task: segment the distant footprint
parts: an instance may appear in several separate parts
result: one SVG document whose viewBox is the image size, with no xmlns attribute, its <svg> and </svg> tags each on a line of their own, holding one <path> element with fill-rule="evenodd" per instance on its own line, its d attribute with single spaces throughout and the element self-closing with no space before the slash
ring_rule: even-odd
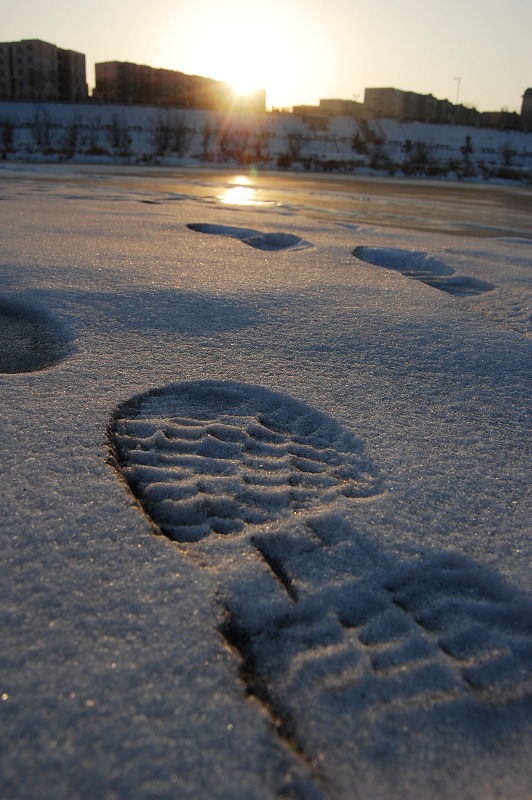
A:
<svg viewBox="0 0 532 800">
<path fill-rule="evenodd" d="M 474 278 L 455 274 L 455 270 L 447 264 L 420 251 L 411 251 L 393 248 L 383 248 L 368 246 L 359 246 L 353 251 L 353 255 L 362 261 L 377 266 L 398 271 L 406 277 L 414 279 L 458 297 L 474 296 L 491 291 L 496 288 L 493 284 Z"/>
<path fill-rule="evenodd" d="M 237 239 L 254 248 L 265 251 L 279 251 L 288 249 L 295 250 L 305 249 L 314 246 L 309 242 L 305 241 L 295 235 L 281 232 L 271 233 L 263 233 L 257 230 L 253 229 L 211 224 L 203 223 L 191 223 L 186 226 L 191 230 L 203 233 L 224 236 Z"/>
<path fill-rule="evenodd" d="M 213 534 L 233 534 L 280 519 L 295 511 L 330 504 L 339 497 L 357 498 L 370 496 L 378 491 L 378 479 L 353 434 L 325 415 L 291 398 L 262 388 L 229 381 L 200 381 L 173 385 L 138 396 L 116 409 L 110 431 L 110 438 L 114 455 L 128 484 L 146 512 L 168 537 L 179 542 L 195 542 Z"/>
<path fill-rule="evenodd" d="M 2 343 L 0 350 L 0 373 L 10 374 L 31 372 L 43 369 L 57 363 L 67 357 L 71 351 L 65 333 L 41 311 L 11 300 L 0 299 L 0 339 Z"/>
</svg>

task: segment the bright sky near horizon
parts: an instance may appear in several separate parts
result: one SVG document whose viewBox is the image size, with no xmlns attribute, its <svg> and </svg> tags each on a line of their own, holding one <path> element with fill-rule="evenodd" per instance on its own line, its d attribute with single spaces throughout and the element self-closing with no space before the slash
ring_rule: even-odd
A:
<svg viewBox="0 0 532 800">
<path fill-rule="evenodd" d="M 364 88 L 392 86 L 476 106 L 480 111 L 507 109 L 520 111 L 522 94 L 532 83 L 532 3 L 528 0 L 449 0 L 437 3 L 430 0 L 327 0 L 90 0 L 21 0 L 0 0 L 0 41 L 38 38 L 86 54 L 88 84 L 94 86 L 94 62 L 117 60 L 134 62 L 225 80 L 243 89 L 265 88 L 268 108 L 318 102 L 320 98 L 364 99 Z"/>
</svg>

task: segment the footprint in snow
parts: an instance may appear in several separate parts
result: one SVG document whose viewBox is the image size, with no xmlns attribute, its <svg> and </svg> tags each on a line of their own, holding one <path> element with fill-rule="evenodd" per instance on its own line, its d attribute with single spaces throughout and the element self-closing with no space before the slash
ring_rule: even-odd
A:
<svg viewBox="0 0 532 800">
<path fill-rule="evenodd" d="M 450 742 L 486 736 L 486 747 L 491 731 L 527 729 L 532 708 L 532 602 L 491 572 L 460 555 L 444 552 L 409 565 L 378 551 L 341 517 L 333 513 L 252 537 L 252 543 L 263 560 L 253 572 L 247 564 L 238 580 L 235 570 L 225 591 L 225 619 L 220 629 L 229 645 L 240 656 L 241 674 L 247 693 L 265 704 L 291 747 L 304 754 L 308 762 L 320 765 L 321 776 L 334 787 L 333 796 L 351 797 L 352 787 L 363 783 L 369 761 L 384 779 L 395 785 L 399 761 L 406 775 L 419 772 L 419 751 L 428 739 L 444 751 Z M 394 797 L 410 797 L 395 786 Z M 375 797 L 372 787 L 363 797 Z"/>
<path fill-rule="evenodd" d="M 191 223 L 186 226 L 192 230 L 197 232 L 234 238 L 250 246 L 263 251 L 299 250 L 308 248 L 314 246 L 309 242 L 305 241 L 296 235 L 280 232 L 270 233 L 266 233 L 253 229 L 202 223 Z"/>
<path fill-rule="evenodd" d="M 0 299 L 0 337 L 2 344 L 0 351 L 0 373 L 14 374 L 36 371 L 54 365 L 68 356 L 71 351 L 66 335 L 53 320 L 41 311 L 12 300 Z"/>
<path fill-rule="evenodd" d="M 353 256 L 366 263 L 398 271 L 406 277 L 414 279 L 458 297 L 465 297 L 478 295 L 492 290 L 496 288 L 493 284 L 472 277 L 457 275 L 452 267 L 439 260 L 419 251 L 410 251 L 393 248 L 384 248 L 368 246 L 358 246 L 353 252 Z"/>
<path fill-rule="evenodd" d="M 274 521 L 298 511 L 332 503 L 340 497 L 351 498 L 367 497 L 378 492 L 379 480 L 354 435 L 330 418 L 291 398 L 262 388 L 229 381 L 200 381 L 172 385 L 132 399 L 116 409 L 111 429 L 111 444 L 126 481 L 148 514 L 165 535 L 178 542 L 195 542 L 213 534 L 233 534 Z"/>
<path fill-rule="evenodd" d="M 532 603 L 492 573 L 459 555 L 441 554 L 410 564 L 387 556 L 357 532 L 342 514 L 345 504 L 367 502 L 383 493 L 379 476 L 356 436 L 331 418 L 290 397 L 263 388 L 230 381 L 201 381 L 173 384 L 132 398 L 115 409 L 108 432 L 113 461 L 141 506 L 159 530 L 193 556 L 219 570 L 224 618 L 219 631 L 239 658 L 247 694 L 256 696 L 268 711 L 280 736 L 309 763 L 320 761 L 323 771 L 338 762 L 338 736 L 330 736 L 332 728 L 340 726 L 342 740 L 349 742 L 342 768 L 356 782 L 360 773 L 355 751 L 371 759 L 372 746 L 388 732 L 394 746 L 398 714 L 406 731 L 432 716 L 436 726 L 449 717 L 467 732 L 470 716 L 515 714 L 515 703 L 532 694 Z"/>
</svg>

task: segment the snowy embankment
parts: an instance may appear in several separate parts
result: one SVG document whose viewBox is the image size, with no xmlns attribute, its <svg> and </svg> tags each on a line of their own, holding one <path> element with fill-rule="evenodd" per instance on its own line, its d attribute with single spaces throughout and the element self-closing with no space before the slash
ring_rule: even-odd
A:
<svg viewBox="0 0 532 800">
<path fill-rule="evenodd" d="M 333 117 L 315 122 L 290 114 L 227 114 L 166 108 L 88 104 L 49 104 L 0 102 L 0 147 L 6 158 L 101 161 L 174 164 L 191 163 L 217 163 L 288 167 L 321 171 L 346 171 L 488 179 L 500 178 L 530 181 L 532 172 L 532 133 L 423 123 L 399 123 L 392 120 L 359 121 L 352 117 Z"/>
<path fill-rule="evenodd" d="M 525 800 L 532 791 L 532 637 L 530 499 L 530 240 L 519 236 L 479 238 L 324 221 L 275 205 L 243 207 L 190 196 L 185 180 L 165 194 L 155 175 L 129 183 L 111 171 L 9 164 L 0 168 L 3 252 L 0 273 L 2 464 L 0 714 L 0 796 L 5 800 L 175 800 L 205 798 L 367 800 Z"/>
</svg>

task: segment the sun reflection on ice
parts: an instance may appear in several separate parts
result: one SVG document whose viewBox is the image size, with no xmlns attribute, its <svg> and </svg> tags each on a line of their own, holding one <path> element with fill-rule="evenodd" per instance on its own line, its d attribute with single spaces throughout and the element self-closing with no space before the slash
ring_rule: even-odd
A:
<svg viewBox="0 0 532 800">
<path fill-rule="evenodd" d="M 257 190 L 252 186 L 249 178 L 243 175 L 239 175 L 232 180 L 230 184 L 218 198 L 224 204 L 244 206 L 251 206 L 266 205 L 269 203 L 261 199 Z"/>
</svg>

